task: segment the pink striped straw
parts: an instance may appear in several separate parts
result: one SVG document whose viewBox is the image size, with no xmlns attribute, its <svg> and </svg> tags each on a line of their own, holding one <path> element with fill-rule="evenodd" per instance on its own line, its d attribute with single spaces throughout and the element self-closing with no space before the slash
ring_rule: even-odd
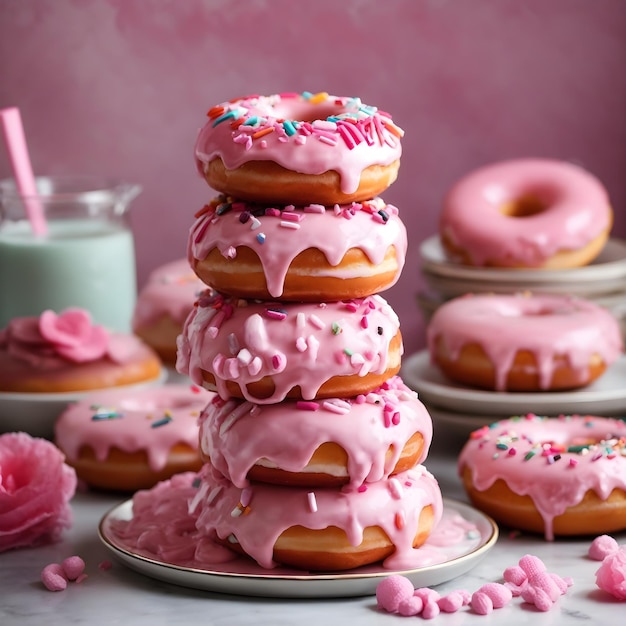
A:
<svg viewBox="0 0 626 626">
<path fill-rule="evenodd" d="M 13 170 L 17 188 L 24 201 L 27 215 L 35 236 L 43 236 L 47 234 L 47 226 L 43 209 L 39 200 L 34 176 L 30 160 L 21 118 L 20 111 L 15 107 L 0 109 L 0 114 L 5 142 Z"/>
</svg>

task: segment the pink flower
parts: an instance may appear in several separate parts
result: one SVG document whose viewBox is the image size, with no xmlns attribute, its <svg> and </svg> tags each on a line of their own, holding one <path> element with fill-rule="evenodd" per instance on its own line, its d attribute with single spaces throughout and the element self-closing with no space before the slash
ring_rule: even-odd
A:
<svg viewBox="0 0 626 626">
<path fill-rule="evenodd" d="M 620 547 L 619 549 L 605 557 L 600 567 L 596 573 L 596 583 L 599 588 L 609 593 L 619 600 L 626 600 L 626 547 Z"/>
<path fill-rule="evenodd" d="M 83 309 L 71 308 L 59 314 L 49 310 L 42 313 L 40 317 L 25 317 L 12 319 L 6 328 L 0 331 L 0 349 L 5 350 L 14 357 L 40 369 L 55 369 L 69 362 L 78 363 L 98 360 L 107 355 L 110 349 L 110 337 L 108 331 L 102 326 L 92 324 L 90 314 Z"/>
<path fill-rule="evenodd" d="M 73 520 L 69 502 L 75 492 L 77 480 L 74 469 L 65 464 L 63 454 L 49 441 L 32 437 L 25 433 L 8 433 L 0 436 L 0 552 L 14 548 L 34 546 L 59 540 L 63 529 L 70 527 Z"/>
</svg>

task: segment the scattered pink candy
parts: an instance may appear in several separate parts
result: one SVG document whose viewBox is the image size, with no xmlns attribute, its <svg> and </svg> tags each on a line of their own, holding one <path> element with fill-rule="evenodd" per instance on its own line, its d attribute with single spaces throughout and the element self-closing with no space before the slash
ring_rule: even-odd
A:
<svg viewBox="0 0 626 626">
<path fill-rule="evenodd" d="M 441 611 L 448 613 L 454 613 L 470 603 L 471 595 L 467 590 L 459 590 L 457 591 L 453 591 L 446 596 L 440 598 L 437 603 Z"/>
<path fill-rule="evenodd" d="M 68 582 L 62 567 L 55 562 L 44 567 L 41 573 L 41 579 L 45 587 L 50 591 L 61 591 L 66 589 Z"/>
<path fill-rule="evenodd" d="M 599 588 L 607 592 L 619 600 L 626 600 L 626 547 L 620 547 L 619 549 L 605 557 L 602 563 L 596 573 L 596 583 Z"/>
<path fill-rule="evenodd" d="M 474 612 L 481 615 L 485 615 L 491 613 L 494 609 L 501 608 L 511 601 L 512 597 L 512 593 L 510 589 L 504 585 L 499 583 L 487 583 L 474 593 L 471 598 L 470 605 Z"/>
<path fill-rule="evenodd" d="M 593 560 L 601 561 L 609 555 L 618 550 L 619 546 L 617 542 L 614 538 L 607 535 L 600 535 L 594 539 L 589 548 L 588 555 Z"/>
<path fill-rule="evenodd" d="M 406 600 L 413 596 L 414 590 L 413 585 L 408 578 L 400 575 L 391 575 L 380 582 L 377 587 L 376 592 L 376 596 L 379 607 L 389 612 L 393 613 L 398 612 L 398 608 L 401 602 Z"/>
<path fill-rule="evenodd" d="M 64 572 L 68 580 L 73 581 L 77 580 L 83 573 L 85 568 L 85 563 L 81 557 L 77 556 L 72 556 L 67 558 L 63 561 L 61 565 Z"/>
</svg>

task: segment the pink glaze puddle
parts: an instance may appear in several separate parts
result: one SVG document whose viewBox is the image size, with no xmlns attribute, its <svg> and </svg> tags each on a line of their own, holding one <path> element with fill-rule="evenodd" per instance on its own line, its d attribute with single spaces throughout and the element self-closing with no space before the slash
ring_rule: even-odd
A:
<svg viewBox="0 0 626 626">
<path fill-rule="evenodd" d="M 250 559 L 239 556 L 205 535 L 194 526 L 199 512 L 189 512 L 189 505 L 198 491 L 196 473 L 183 473 L 160 483 L 152 489 L 138 492 L 132 499 L 133 516 L 130 520 L 112 517 L 109 522 L 108 535 L 115 547 L 131 554 L 175 566 L 218 573 L 278 576 L 304 576 L 308 571 L 279 567 L 270 570 L 262 568 Z M 410 563 L 397 558 L 393 562 L 394 569 L 416 569 L 443 563 L 470 553 L 480 544 L 482 538 L 477 526 L 455 511 L 448 511 L 444 508 L 443 517 L 428 541 L 419 549 L 413 551 Z M 358 569 L 359 574 L 378 573 L 383 567 L 380 563 Z M 354 573 L 356 569 L 338 574 Z"/>
</svg>

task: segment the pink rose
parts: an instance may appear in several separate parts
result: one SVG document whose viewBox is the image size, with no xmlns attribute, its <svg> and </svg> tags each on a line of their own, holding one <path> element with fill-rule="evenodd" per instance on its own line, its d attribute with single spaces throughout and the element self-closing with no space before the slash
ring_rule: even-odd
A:
<svg viewBox="0 0 626 626">
<path fill-rule="evenodd" d="M 605 557 L 600 567 L 596 573 L 596 583 L 599 588 L 609 593 L 619 600 L 626 600 L 626 547 L 620 547 L 619 549 Z"/>
<path fill-rule="evenodd" d="M 0 552 L 14 548 L 34 546 L 59 540 L 63 529 L 71 527 L 73 519 L 69 502 L 75 492 L 77 480 L 74 469 L 65 464 L 63 454 L 49 441 L 32 437 L 25 433 L 8 433 L 0 436 Z"/>
</svg>

